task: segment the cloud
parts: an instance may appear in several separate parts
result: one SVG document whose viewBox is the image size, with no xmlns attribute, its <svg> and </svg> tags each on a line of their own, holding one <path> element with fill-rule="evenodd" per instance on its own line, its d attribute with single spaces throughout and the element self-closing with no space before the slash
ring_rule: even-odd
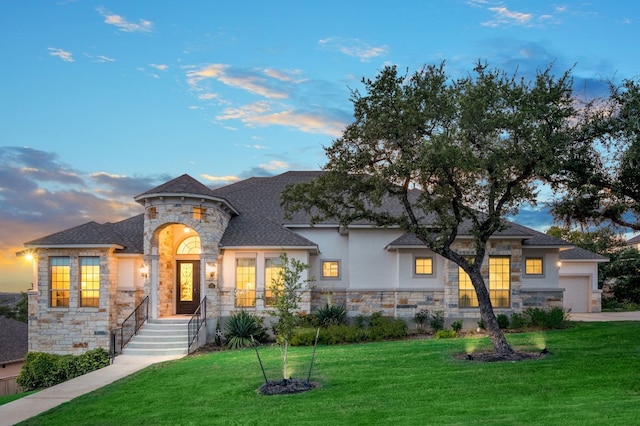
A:
<svg viewBox="0 0 640 426">
<path fill-rule="evenodd" d="M 271 172 L 281 170 L 286 170 L 290 168 L 290 164 L 285 162 L 276 160 L 273 160 L 268 163 L 264 163 L 259 166 L 262 169 Z"/>
<path fill-rule="evenodd" d="M 193 90 L 199 91 L 206 90 L 201 86 L 204 81 L 214 80 L 228 86 L 236 88 L 270 99 L 283 99 L 288 97 L 287 92 L 277 85 L 274 80 L 279 82 L 291 80 L 283 80 L 282 75 L 278 75 L 278 78 L 273 78 L 274 74 L 273 70 L 260 70 L 236 67 L 224 64 L 209 64 L 198 69 L 187 72 L 187 82 Z"/>
<path fill-rule="evenodd" d="M 138 23 L 128 21 L 123 17 L 119 15 L 111 13 L 104 8 L 100 7 L 96 10 L 105 18 L 104 22 L 107 24 L 116 26 L 120 31 L 127 32 L 139 32 L 137 33 L 152 32 L 153 23 L 151 21 L 140 19 Z"/>
<path fill-rule="evenodd" d="M 61 160 L 57 154 L 28 147 L 2 146 L 0 150 L 0 230 L 0 264 L 3 268 L 3 273 L 21 267 L 16 261 L 15 253 L 23 249 L 23 243 L 56 232 L 93 220 L 100 223 L 117 221 L 142 213 L 142 207 L 134 201 L 133 197 L 159 184 L 170 180 L 171 176 L 165 175 L 134 177 L 110 174 L 106 172 L 99 172 L 91 174 L 72 168 Z"/>
<path fill-rule="evenodd" d="M 327 118 L 327 116 L 316 113 L 308 113 L 292 111 L 282 111 L 269 114 L 249 116 L 243 119 L 243 122 L 250 126 L 260 126 L 277 125 L 295 128 L 304 132 L 318 134 L 324 134 L 336 137 L 341 135 L 347 123 L 340 120 Z"/>
<path fill-rule="evenodd" d="M 216 186 L 221 186 L 238 181 L 241 179 L 240 177 L 231 175 L 223 176 L 217 176 L 206 174 L 202 174 L 199 176 L 203 179 L 213 183 L 215 187 Z"/>
<path fill-rule="evenodd" d="M 346 39 L 334 37 L 319 40 L 318 43 L 322 49 L 333 51 L 337 51 L 348 56 L 359 58 L 362 62 L 366 62 L 373 58 L 386 55 L 389 49 L 387 45 L 373 46 L 358 39 Z"/>
<path fill-rule="evenodd" d="M 116 60 L 112 58 L 102 55 L 92 55 L 85 53 L 84 52 L 84 56 L 90 59 L 94 62 L 102 63 L 111 62 L 115 62 Z"/>
<path fill-rule="evenodd" d="M 494 27 L 505 25 L 528 25 L 533 18 L 533 14 L 529 13 L 518 12 L 512 11 L 503 6 L 497 7 L 489 7 L 488 9 L 493 12 L 495 16 L 493 20 L 487 21 L 482 23 L 483 26 Z"/>
<path fill-rule="evenodd" d="M 66 62 L 74 62 L 74 60 L 71 52 L 62 49 L 49 47 L 48 49 L 51 56 L 59 57 L 61 59 Z"/>
<path fill-rule="evenodd" d="M 168 70 L 169 66 L 165 64 L 149 64 L 149 66 L 156 69 L 160 71 L 164 71 Z"/>
</svg>

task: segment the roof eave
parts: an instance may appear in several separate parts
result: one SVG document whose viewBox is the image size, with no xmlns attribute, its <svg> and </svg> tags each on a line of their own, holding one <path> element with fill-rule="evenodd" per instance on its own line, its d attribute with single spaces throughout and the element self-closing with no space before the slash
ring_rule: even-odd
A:
<svg viewBox="0 0 640 426">
<path fill-rule="evenodd" d="M 178 193 L 164 192 L 162 193 L 158 193 L 142 194 L 134 197 L 134 201 L 135 201 L 143 205 L 143 201 L 150 198 L 186 198 L 199 199 L 211 201 L 216 202 L 222 204 L 232 212 L 233 214 L 238 215 L 239 213 L 227 200 L 218 197 L 201 194 L 183 193 Z"/>
<path fill-rule="evenodd" d="M 117 244 L 24 244 L 29 249 L 37 248 L 38 249 L 57 249 L 61 248 L 72 249 L 103 248 L 124 249 L 125 247 L 121 245 Z"/>
<path fill-rule="evenodd" d="M 313 254 L 319 254 L 319 249 L 317 245 L 307 246 L 287 246 L 279 245 L 275 246 L 269 245 L 249 245 L 241 246 L 221 245 L 219 248 L 222 250 L 275 250 L 279 251 L 284 250 L 306 250 Z"/>
</svg>

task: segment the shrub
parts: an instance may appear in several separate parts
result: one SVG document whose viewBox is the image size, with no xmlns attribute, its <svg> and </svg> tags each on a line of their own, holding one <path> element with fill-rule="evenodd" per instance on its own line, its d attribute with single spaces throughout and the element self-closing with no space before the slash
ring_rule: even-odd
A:
<svg viewBox="0 0 640 426">
<path fill-rule="evenodd" d="M 545 324 L 546 327 L 556 329 L 565 327 L 567 322 L 568 315 L 570 311 L 566 311 L 560 307 L 555 307 L 550 310 L 547 313 Z"/>
<path fill-rule="evenodd" d="M 235 349 L 252 346 L 251 335 L 257 342 L 264 342 L 267 338 L 267 331 L 263 324 L 262 319 L 255 315 L 250 314 L 242 310 L 232 315 L 231 315 L 225 324 L 224 333 L 227 340 L 227 347 Z"/>
<path fill-rule="evenodd" d="M 511 314 L 510 327 L 514 329 L 519 329 L 524 327 L 528 324 L 527 323 L 525 316 L 520 313 L 514 312 Z"/>
<path fill-rule="evenodd" d="M 463 320 L 461 319 L 456 319 L 452 324 L 452 329 L 457 333 L 459 333 L 461 330 L 463 326 Z"/>
<path fill-rule="evenodd" d="M 377 341 L 379 340 L 394 339 L 405 337 L 408 333 L 408 327 L 405 321 L 401 319 L 396 319 L 382 316 L 379 312 L 372 315 L 367 329 L 370 339 Z"/>
<path fill-rule="evenodd" d="M 109 365 L 110 360 L 108 351 L 102 348 L 97 348 L 76 356 L 72 355 L 58 355 L 40 352 L 29 352 L 26 358 L 20 374 L 16 382 L 26 390 L 31 390 L 49 387 Z"/>
<path fill-rule="evenodd" d="M 431 315 L 430 321 L 430 325 L 433 331 L 436 332 L 440 330 L 444 329 L 444 312 L 442 311 L 434 311 Z"/>
<path fill-rule="evenodd" d="M 333 325 L 321 330 L 319 339 L 320 343 L 328 345 L 347 343 L 356 343 L 370 340 L 369 334 L 368 330 L 346 325 Z"/>
<path fill-rule="evenodd" d="M 523 312 L 529 319 L 529 324 L 534 327 L 544 327 L 546 323 L 546 319 L 547 315 L 545 311 L 541 308 L 528 308 Z"/>
<path fill-rule="evenodd" d="M 27 390 L 31 390 L 41 388 L 45 388 L 53 385 L 59 383 L 57 371 L 57 360 L 60 356 L 52 354 L 40 352 L 29 352 L 26 357 L 25 363 L 17 380 L 18 385 Z"/>
<path fill-rule="evenodd" d="M 482 319 L 477 322 L 477 324 L 478 328 L 482 330 L 485 330 L 485 325 L 483 320 Z"/>
<path fill-rule="evenodd" d="M 435 333 L 435 338 L 438 339 L 454 338 L 457 337 L 457 333 L 453 330 L 443 329 L 439 330 Z"/>
<path fill-rule="evenodd" d="M 317 329 L 310 327 L 300 327 L 295 329 L 290 341 L 290 345 L 295 346 L 312 346 L 315 341 Z M 321 340 L 319 337 L 319 343 Z"/>
<path fill-rule="evenodd" d="M 327 304 L 321 308 L 315 313 L 315 317 L 319 326 L 323 327 L 327 327 L 331 325 L 335 325 L 346 324 L 346 315 L 347 313 L 345 307 L 340 305 L 331 305 Z"/>
<path fill-rule="evenodd" d="M 425 309 L 422 309 L 414 314 L 414 321 L 416 324 L 418 329 L 423 330 L 425 325 L 428 321 L 430 316 L 429 311 Z"/>
<path fill-rule="evenodd" d="M 496 318 L 498 325 L 501 329 L 505 329 L 508 328 L 509 324 L 509 319 L 507 315 L 503 313 L 499 313 Z"/>
<path fill-rule="evenodd" d="M 82 375 L 109 365 L 110 359 L 108 351 L 102 348 L 95 348 L 97 349 L 90 350 L 76 357 L 75 367 L 76 375 Z"/>
</svg>

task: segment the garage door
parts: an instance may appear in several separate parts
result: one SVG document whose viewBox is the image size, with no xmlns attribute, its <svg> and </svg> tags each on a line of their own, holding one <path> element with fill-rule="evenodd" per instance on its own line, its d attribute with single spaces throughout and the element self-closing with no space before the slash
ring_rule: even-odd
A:
<svg viewBox="0 0 640 426">
<path fill-rule="evenodd" d="M 563 304 L 565 309 L 571 309 L 571 312 L 580 313 L 589 312 L 590 290 L 590 277 L 560 277 L 560 286 L 565 289 L 564 296 L 564 302 Z"/>
</svg>

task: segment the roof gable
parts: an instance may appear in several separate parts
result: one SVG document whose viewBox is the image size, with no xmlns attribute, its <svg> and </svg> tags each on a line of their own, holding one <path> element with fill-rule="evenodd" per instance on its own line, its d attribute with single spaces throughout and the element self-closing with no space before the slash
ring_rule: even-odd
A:
<svg viewBox="0 0 640 426">
<path fill-rule="evenodd" d="M 180 176 L 134 197 L 135 200 L 147 198 L 150 196 L 157 196 L 169 194 L 183 194 L 209 196 L 209 197 L 213 196 L 212 190 L 186 173 Z"/>
</svg>

